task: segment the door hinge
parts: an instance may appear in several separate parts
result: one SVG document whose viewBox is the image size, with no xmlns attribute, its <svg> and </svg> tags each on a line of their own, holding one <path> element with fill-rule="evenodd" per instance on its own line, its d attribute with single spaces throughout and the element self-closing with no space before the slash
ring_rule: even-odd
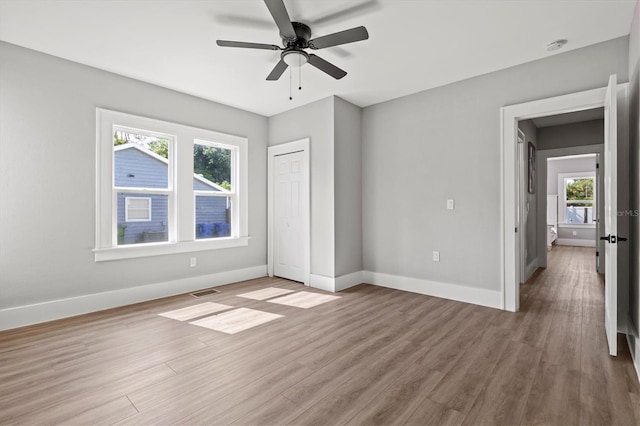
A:
<svg viewBox="0 0 640 426">
<path fill-rule="evenodd" d="M 518 228 L 516 226 L 515 230 L 516 234 L 518 232 Z"/>
<path fill-rule="evenodd" d="M 599 163 L 596 163 L 596 167 L 598 170 L 599 166 Z"/>
<path fill-rule="evenodd" d="M 599 251 L 596 252 L 596 257 L 599 257 Z"/>
</svg>

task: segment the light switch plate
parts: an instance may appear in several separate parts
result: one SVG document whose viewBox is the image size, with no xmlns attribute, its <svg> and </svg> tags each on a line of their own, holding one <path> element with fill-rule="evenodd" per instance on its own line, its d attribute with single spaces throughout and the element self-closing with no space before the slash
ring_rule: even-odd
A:
<svg viewBox="0 0 640 426">
<path fill-rule="evenodd" d="M 452 199 L 448 199 L 447 202 L 447 209 L 450 210 L 454 210 L 454 200 Z"/>
<path fill-rule="evenodd" d="M 439 251 L 433 251 L 433 261 L 435 262 L 439 262 L 440 260 L 440 255 Z"/>
</svg>

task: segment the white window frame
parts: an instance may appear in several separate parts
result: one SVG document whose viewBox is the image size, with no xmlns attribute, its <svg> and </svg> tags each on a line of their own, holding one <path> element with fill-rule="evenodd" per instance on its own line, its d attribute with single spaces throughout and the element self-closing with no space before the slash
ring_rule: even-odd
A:
<svg viewBox="0 0 640 426">
<path fill-rule="evenodd" d="M 109 110 L 96 108 L 96 229 L 94 254 L 96 262 L 121 259 L 247 246 L 249 238 L 248 227 L 248 142 L 247 138 Z M 166 193 L 169 197 L 168 241 L 117 246 L 117 193 L 114 184 L 113 167 L 114 159 L 113 134 L 116 127 L 136 130 L 145 135 L 158 135 L 164 138 L 169 137 L 169 184 L 167 189 L 153 189 L 152 193 Z M 195 192 L 193 188 L 193 147 L 195 141 L 205 141 L 227 147 L 232 147 L 236 153 L 234 160 L 235 198 L 230 237 L 195 240 Z M 144 188 L 125 188 L 126 192 L 147 195 L 151 191 Z"/>
<path fill-rule="evenodd" d="M 152 221 L 152 197 L 133 197 L 125 196 L 125 222 L 148 222 Z M 146 209 L 136 208 L 132 210 L 146 210 L 148 213 L 146 219 L 131 219 L 129 216 L 130 207 L 129 204 L 130 200 L 143 200 L 147 201 L 147 205 Z"/>
<path fill-rule="evenodd" d="M 592 205 L 594 218 L 597 219 L 597 195 L 596 174 L 595 170 L 590 172 L 584 172 L 562 173 L 558 173 L 558 195 L 559 193 L 558 202 L 559 203 L 558 210 L 558 226 L 565 228 L 571 227 L 576 228 L 595 228 L 597 224 L 593 223 L 588 224 L 570 223 L 567 222 L 566 213 L 567 202 L 566 195 L 566 179 L 572 179 L 589 178 L 594 180 L 594 191 Z"/>
</svg>

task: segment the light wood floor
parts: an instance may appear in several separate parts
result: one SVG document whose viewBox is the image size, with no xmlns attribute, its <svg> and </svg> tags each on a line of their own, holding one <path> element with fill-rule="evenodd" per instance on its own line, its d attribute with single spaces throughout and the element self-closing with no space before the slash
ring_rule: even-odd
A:
<svg viewBox="0 0 640 426">
<path fill-rule="evenodd" d="M 628 425 L 640 423 L 640 390 L 624 339 L 620 339 L 621 355 L 615 358 L 608 357 L 603 322 L 603 286 L 592 266 L 593 250 L 586 248 L 557 248 L 550 254 L 549 267 L 522 286 L 522 311 L 517 314 L 362 284 L 339 294 L 341 298 L 306 310 L 242 297 L 236 295 L 268 287 L 315 291 L 282 279 L 261 279 L 220 287 L 221 293 L 197 299 L 187 295 L 155 301 L 36 326 L 0 333 L 0 424 L 323 424 L 485 424 L 613 424 Z M 279 314 L 283 317 L 232 336 L 156 315 L 207 301 Z"/>
</svg>

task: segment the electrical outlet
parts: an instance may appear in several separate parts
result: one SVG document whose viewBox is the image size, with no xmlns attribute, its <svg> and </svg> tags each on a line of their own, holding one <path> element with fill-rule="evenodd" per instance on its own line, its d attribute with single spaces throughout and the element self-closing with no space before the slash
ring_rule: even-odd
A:
<svg viewBox="0 0 640 426">
<path fill-rule="evenodd" d="M 439 262 L 440 260 L 440 255 L 439 251 L 433 251 L 433 261 L 435 262 Z"/>
<path fill-rule="evenodd" d="M 197 258 L 195 257 L 191 257 L 190 260 L 190 267 L 196 267 L 197 265 Z"/>
</svg>

